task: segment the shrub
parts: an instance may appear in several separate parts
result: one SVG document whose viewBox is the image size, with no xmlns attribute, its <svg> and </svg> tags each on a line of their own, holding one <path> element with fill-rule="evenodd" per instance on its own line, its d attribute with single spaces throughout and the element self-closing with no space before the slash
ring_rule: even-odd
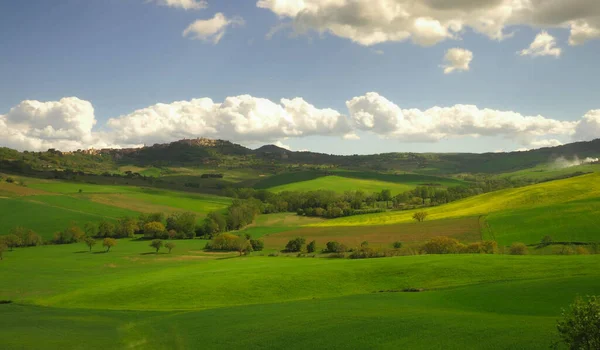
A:
<svg viewBox="0 0 600 350">
<path fill-rule="evenodd" d="M 579 297 L 575 301 L 568 310 L 563 310 L 562 318 L 557 324 L 557 330 L 562 343 L 566 344 L 571 349 L 600 349 L 600 298 L 596 296 L 591 296 L 585 300 Z"/>
<path fill-rule="evenodd" d="M 555 252 L 556 254 L 561 255 L 573 255 L 576 253 L 575 249 L 573 249 L 571 245 L 561 245 Z"/>
<path fill-rule="evenodd" d="M 5 181 L 8 183 L 13 183 L 15 182 L 14 178 L 10 177 L 7 177 Z"/>
<path fill-rule="evenodd" d="M 449 237 L 443 236 L 435 237 L 421 247 L 422 251 L 427 254 L 455 254 L 460 253 L 464 249 L 464 245 L 460 244 L 458 240 Z"/>
<path fill-rule="evenodd" d="M 262 251 L 264 248 L 264 242 L 261 240 L 254 239 L 250 239 L 250 243 L 252 247 L 253 251 Z"/>
<path fill-rule="evenodd" d="M 494 241 L 483 241 L 479 242 L 471 243 L 463 247 L 462 253 L 473 254 L 495 254 L 497 251 L 497 243 Z"/>
<path fill-rule="evenodd" d="M 215 236 L 212 241 L 206 244 L 206 249 L 214 250 L 231 251 L 237 250 L 236 249 L 235 241 L 240 237 L 234 234 L 226 233 L 222 233 Z"/>
<path fill-rule="evenodd" d="M 164 238 L 168 237 L 168 235 L 164 225 L 160 222 L 154 221 L 153 222 L 149 222 L 144 225 L 143 228 L 143 232 L 145 237 L 148 238 Z"/>
<path fill-rule="evenodd" d="M 552 237 L 548 235 L 547 235 L 543 237 L 540 243 L 541 246 L 546 246 L 550 245 L 553 241 Z"/>
<path fill-rule="evenodd" d="M 329 258 L 342 258 L 342 259 L 346 257 L 346 254 L 343 252 L 339 252 L 337 253 L 333 253 L 328 255 Z"/>
<path fill-rule="evenodd" d="M 579 255 L 589 255 L 590 253 L 586 248 L 582 246 L 578 246 L 576 249 L 576 253 Z"/>
<path fill-rule="evenodd" d="M 162 248 L 164 244 L 162 240 L 158 239 L 154 239 L 150 244 L 150 248 L 151 247 L 155 249 L 156 249 L 156 253 L 158 253 L 160 249 L 161 248 Z"/>
<path fill-rule="evenodd" d="M 171 242 L 167 242 L 166 244 L 165 242 L 165 246 L 168 250 L 170 254 L 171 252 L 171 250 L 176 247 L 175 243 Z"/>
<path fill-rule="evenodd" d="M 398 249 L 402 248 L 403 244 L 401 243 L 403 242 L 397 241 L 393 243 L 393 248 Z"/>
<path fill-rule="evenodd" d="M 301 237 L 297 237 L 297 238 L 290 240 L 286 245 L 285 250 L 288 252 L 300 252 L 302 249 L 306 241 L 305 238 Z"/>
<path fill-rule="evenodd" d="M 274 253 L 269 253 L 268 256 L 271 257 L 278 257 L 279 255 L 279 253 L 273 252 Z"/>
<path fill-rule="evenodd" d="M 360 249 L 353 252 L 349 255 L 350 260 L 351 259 L 358 259 L 375 258 L 379 258 L 389 256 L 385 253 L 387 252 L 377 250 L 372 248 L 365 247 L 365 248 Z"/>
<path fill-rule="evenodd" d="M 32 230 L 21 227 L 16 227 L 11 229 L 10 233 L 18 237 L 21 242 L 21 246 L 27 247 L 30 246 L 37 246 L 43 244 L 43 241 L 41 236 L 37 234 Z"/>
<path fill-rule="evenodd" d="M 103 221 L 99 223 L 97 235 L 99 237 L 113 237 L 115 234 L 115 225 L 112 223 L 107 221 Z"/>
<path fill-rule="evenodd" d="M 419 222 L 423 222 L 426 218 L 428 215 L 428 213 L 426 212 L 417 212 L 413 214 L 413 219 Z"/>
<path fill-rule="evenodd" d="M 13 234 L 9 234 L 0 238 L 2 240 L 2 244 L 9 248 L 11 252 L 15 247 L 18 247 L 22 245 L 22 241 L 17 235 Z"/>
<path fill-rule="evenodd" d="M 314 253 L 317 249 L 316 245 L 316 241 L 314 240 L 307 245 L 307 252 L 310 253 Z"/>
<path fill-rule="evenodd" d="M 326 243 L 326 252 L 333 253 L 343 253 L 347 251 L 348 251 L 347 247 L 344 245 L 336 241 L 331 241 Z"/>
<path fill-rule="evenodd" d="M 111 247 L 116 246 L 117 242 L 117 240 L 113 238 L 105 238 L 103 241 L 103 246 L 107 248 L 106 251 L 109 252 Z"/>
<path fill-rule="evenodd" d="M 63 231 L 55 233 L 53 241 L 58 244 L 68 244 L 81 241 L 84 238 L 85 234 L 82 229 L 77 226 L 73 224 Z"/>
<path fill-rule="evenodd" d="M 509 249 L 509 254 L 512 255 L 527 255 L 528 253 L 528 248 L 524 243 L 518 242 L 516 242 L 512 244 Z"/>
<path fill-rule="evenodd" d="M 176 213 L 171 215 L 166 219 L 167 223 L 166 230 L 173 230 L 181 234 L 186 238 L 192 238 L 195 236 L 196 220 L 196 214 L 189 212 L 182 213 Z"/>
</svg>

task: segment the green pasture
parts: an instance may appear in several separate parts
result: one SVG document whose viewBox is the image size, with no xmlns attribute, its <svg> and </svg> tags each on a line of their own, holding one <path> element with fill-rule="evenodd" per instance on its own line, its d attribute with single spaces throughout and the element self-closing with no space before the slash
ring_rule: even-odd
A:
<svg viewBox="0 0 600 350">
<path fill-rule="evenodd" d="M 404 347 L 424 349 L 435 348 L 548 348 L 554 338 L 554 326 L 562 308 L 567 306 L 575 296 L 600 293 L 600 256 L 517 256 L 495 255 L 416 256 L 361 260 L 255 256 L 238 258 L 235 254 L 215 254 L 202 252 L 203 240 L 177 241 L 172 253 L 154 254 L 146 241 L 120 240 L 108 254 L 96 246 L 91 254 L 83 244 L 16 249 L 6 253 L 0 267 L 3 282 L 0 286 L 0 300 L 11 300 L 13 304 L 0 305 L 0 334 L 5 348 L 117 348 L 161 349 L 210 347 L 215 348 L 395 348 Z M 424 288 L 422 293 L 404 293 L 405 288 Z"/>
<path fill-rule="evenodd" d="M 427 221 L 443 219 L 476 216 L 487 216 L 493 233 L 500 243 L 511 244 L 514 240 L 530 244 L 538 243 L 544 235 L 551 235 L 558 240 L 587 242 L 600 240 L 600 235 L 596 229 L 598 225 L 597 211 L 600 194 L 600 174 L 590 174 L 572 178 L 512 189 L 497 191 L 434 207 L 409 211 L 398 211 L 349 217 L 326 221 L 315 226 L 354 226 L 387 225 L 413 221 L 412 216 L 415 211 L 428 211 Z"/>
<path fill-rule="evenodd" d="M 71 222 L 82 226 L 87 222 L 97 223 L 105 219 L 112 220 L 125 216 L 139 216 L 138 212 L 121 208 L 96 203 L 88 200 L 75 198 L 67 196 L 44 196 L 40 195 L 14 198 L 0 198 L 0 212 L 4 213 L 0 222 L 0 235 L 7 234 L 13 228 L 19 226 L 31 229 L 42 236 L 46 240 L 52 239 L 54 232 L 63 231 Z"/>
</svg>

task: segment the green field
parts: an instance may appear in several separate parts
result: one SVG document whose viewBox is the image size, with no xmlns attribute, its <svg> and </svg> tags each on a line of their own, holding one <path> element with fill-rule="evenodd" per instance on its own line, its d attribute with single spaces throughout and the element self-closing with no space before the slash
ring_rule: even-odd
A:
<svg viewBox="0 0 600 350">
<path fill-rule="evenodd" d="M 113 220 L 126 216 L 137 217 L 140 213 L 161 212 L 167 214 L 184 211 L 190 211 L 197 214 L 200 221 L 208 212 L 223 210 L 232 202 L 229 198 L 207 195 L 128 186 L 84 184 L 67 182 L 40 180 L 28 179 L 29 185 L 25 187 L 4 183 L 0 188 L 4 196 L 0 197 L 0 211 L 7 213 L 14 213 L 0 220 L 0 235 L 8 233 L 14 227 L 21 226 L 31 229 L 38 233 L 45 239 L 51 239 L 54 232 L 64 230 L 71 222 L 81 226 L 87 222 L 97 223 L 104 219 Z"/>
<path fill-rule="evenodd" d="M 335 348 L 364 347 L 457 348 L 473 347 L 496 348 L 518 347 L 547 349 L 554 336 L 554 325 L 562 307 L 568 305 L 576 295 L 600 293 L 599 256 L 533 256 L 519 257 L 499 255 L 419 256 L 363 260 L 255 256 L 239 258 L 232 254 L 202 253 L 203 240 L 179 241 L 172 254 L 154 254 L 144 241 L 121 240 L 110 253 L 89 253 L 83 244 L 18 249 L 8 253 L 0 266 L 3 282 L 0 288 L 0 300 L 12 300 L 14 304 L 0 305 L 0 334 L 7 348 L 67 347 L 72 348 L 140 348 L 149 349 L 194 348 L 207 344 L 212 348 L 303 348 L 307 346 Z M 401 293 L 405 288 L 424 288 L 423 293 Z M 33 323 L 37 326 L 35 336 L 25 336 Z"/>
<path fill-rule="evenodd" d="M 370 172 L 346 171 L 337 170 L 327 173 L 310 171 L 286 173 L 269 177 L 258 182 L 254 187 L 258 189 L 268 189 L 274 192 L 293 191 L 331 190 L 340 193 L 347 191 L 360 190 L 368 193 L 379 192 L 384 189 L 390 189 L 394 195 L 411 190 L 420 185 L 431 184 L 436 184 L 442 186 L 455 186 L 464 184 L 464 182 L 455 179 L 413 174 L 389 174 Z"/>
<path fill-rule="evenodd" d="M 600 235 L 596 229 L 600 223 L 600 218 L 596 215 L 600 196 L 600 174 L 590 174 L 572 178 L 513 189 L 502 190 L 477 196 L 440 206 L 410 211 L 400 211 L 349 217 L 326 221 L 315 226 L 355 226 L 388 225 L 413 221 L 412 216 L 415 211 L 426 210 L 429 214 L 427 221 L 454 218 L 480 216 L 487 216 L 492 232 L 499 243 L 507 245 L 515 241 L 519 241 L 529 244 L 537 243 L 546 235 L 551 235 L 555 240 L 581 242 L 595 242 L 600 240 Z"/>
</svg>

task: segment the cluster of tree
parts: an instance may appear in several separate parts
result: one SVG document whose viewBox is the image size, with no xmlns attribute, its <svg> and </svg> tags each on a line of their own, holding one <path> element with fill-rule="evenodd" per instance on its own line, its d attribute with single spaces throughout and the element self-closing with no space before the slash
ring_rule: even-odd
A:
<svg viewBox="0 0 600 350">
<path fill-rule="evenodd" d="M 179 239 L 194 238 L 196 234 L 196 214 L 189 212 L 183 212 L 181 213 L 174 213 L 165 218 L 164 213 L 159 213 L 141 214 L 138 218 L 126 217 L 121 218 L 114 222 L 106 220 L 101 221 L 97 226 L 92 223 L 87 223 L 84 228 L 86 235 L 101 238 L 123 238 L 132 237 L 137 234 L 143 234 L 146 239 Z"/>
<path fill-rule="evenodd" d="M 431 239 L 421 247 L 421 252 L 427 254 L 495 254 L 498 250 L 497 242 L 493 241 L 486 241 L 476 242 L 468 244 L 464 244 L 453 238 L 445 236 L 439 236 Z"/>
<path fill-rule="evenodd" d="M 163 246 L 168 249 L 168 252 L 171 253 L 172 249 L 176 247 L 175 243 L 171 242 L 163 242 L 163 240 L 159 239 L 155 239 L 150 243 L 150 247 L 154 248 L 156 251 L 157 254 L 159 251 Z"/>
<path fill-rule="evenodd" d="M 22 227 L 15 227 L 9 231 L 9 234 L 7 235 L 0 236 L 0 244 L 11 250 L 18 247 L 28 247 L 41 245 L 44 243 L 42 237 L 38 234 L 33 231 L 33 230 Z"/>
<path fill-rule="evenodd" d="M 238 230 L 252 223 L 257 215 L 264 212 L 265 204 L 259 200 L 254 198 L 247 199 L 235 199 L 227 209 L 225 213 L 219 212 L 213 212 L 209 213 L 200 226 L 196 228 L 196 235 L 209 239 L 220 233 L 224 233 L 230 231 Z"/>
<path fill-rule="evenodd" d="M 565 345 L 570 349 L 600 349 L 600 297 L 596 296 L 591 296 L 586 298 L 577 297 L 574 303 L 567 309 L 563 310 L 562 317 L 557 323 L 557 329 L 560 341 L 554 344 L 557 349 L 561 343 Z"/>
<path fill-rule="evenodd" d="M 205 173 L 207 174 L 202 174 L 201 177 L 202 179 L 211 178 L 215 178 L 220 179 L 224 177 L 224 175 L 220 173 Z"/>
<path fill-rule="evenodd" d="M 264 247 L 264 241 L 253 239 L 248 235 L 237 235 L 229 233 L 219 233 L 207 244 L 205 249 L 221 251 L 235 251 L 239 252 L 239 255 L 247 254 L 253 251 L 261 251 Z"/>
</svg>

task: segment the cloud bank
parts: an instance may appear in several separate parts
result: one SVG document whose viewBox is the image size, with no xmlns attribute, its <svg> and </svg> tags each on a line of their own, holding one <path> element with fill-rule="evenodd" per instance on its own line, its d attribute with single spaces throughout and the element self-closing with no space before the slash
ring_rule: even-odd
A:
<svg viewBox="0 0 600 350">
<path fill-rule="evenodd" d="M 45 150 L 51 148 L 66 150 L 107 147 L 128 147 L 170 142 L 184 138 L 204 137 L 225 139 L 241 143 L 274 143 L 293 138 L 312 136 L 331 136 L 350 141 L 360 139 L 360 133 L 372 133 L 382 138 L 406 142 L 425 142 L 434 143 L 449 138 L 494 136 L 506 138 L 527 148 L 535 148 L 559 145 L 563 142 L 594 139 L 600 137 L 600 110 L 589 111 L 579 121 L 563 121 L 537 116 L 527 116 L 511 111 L 503 111 L 462 104 L 446 107 L 435 106 L 425 110 L 403 108 L 374 91 L 346 101 L 347 115 L 330 108 L 319 108 L 299 97 L 277 101 L 246 95 L 227 97 L 220 103 L 207 98 L 156 104 L 108 120 L 104 125 L 98 126 L 91 102 L 72 97 L 48 102 L 25 100 L 0 117 L 0 145 L 21 150 Z"/>
<path fill-rule="evenodd" d="M 534 28 L 563 28 L 570 31 L 569 44 L 580 45 L 589 40 L 600 38 L 600 1 L 592 0 L 401 0 L 258 0 L 256 6 L 274 12 L 282 21 L 290 22 L 296 32 L 301 34 L 310 32 L 327 33 L 367 46 L 385 42 L 404 41 L 409 40 L 421 46 L 431 46 L 448 39 L 459 39 L 465 30 L 469 29 L 495 40 L 501 40 L 513 35 L 509 28 L 517 26 L 526 26 Z"/>
</svg>

